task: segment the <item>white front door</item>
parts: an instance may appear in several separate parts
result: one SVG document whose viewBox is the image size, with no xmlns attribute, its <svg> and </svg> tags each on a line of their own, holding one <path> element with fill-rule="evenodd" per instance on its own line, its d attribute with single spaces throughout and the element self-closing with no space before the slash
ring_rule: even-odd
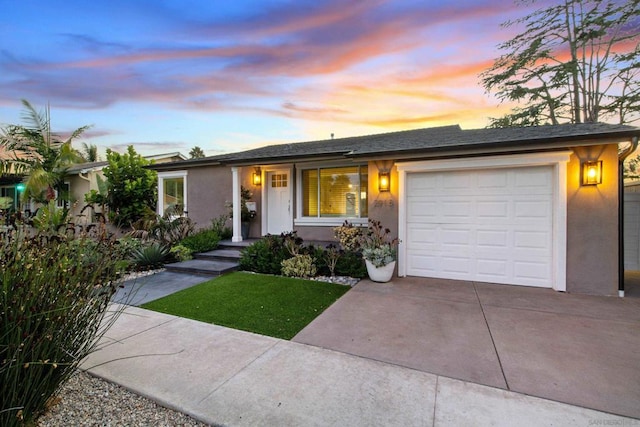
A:
<svg viewBox="0 0 640 427">
<path fill-rule="evenodd" d="M 274 170 L 266 173 L 267 199 L 267 233 L 272 234 L 279 234 L 285 232 L 292 231 L 291 181 L 289 170 Z"/>
</svg>

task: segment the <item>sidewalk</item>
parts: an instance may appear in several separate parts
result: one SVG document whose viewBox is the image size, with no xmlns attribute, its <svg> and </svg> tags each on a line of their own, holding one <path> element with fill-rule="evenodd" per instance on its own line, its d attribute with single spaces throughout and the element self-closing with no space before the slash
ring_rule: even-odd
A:
<svg viewBox="0 0 640 427">
<path fill-rule="evenodd" d="M 334 351 L 217 326 L 128 306 L 103 339 L 101 348 L 84 361 L 82 368 L 94 375 L 113 382 L 211 425 L 247 426 L 266 425 L 290 426 L 307 425 L 328 426 L 433 426 L 456 425 L 492 426 L 591 425 L 640 425 L 640 421 L 449 378 Z"/>
</svg>

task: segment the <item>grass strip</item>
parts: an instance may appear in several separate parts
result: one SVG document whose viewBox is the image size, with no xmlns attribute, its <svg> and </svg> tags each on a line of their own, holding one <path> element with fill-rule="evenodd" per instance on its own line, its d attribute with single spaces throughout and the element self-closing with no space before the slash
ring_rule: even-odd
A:
<svg viewBox="0 0 640 427">
<path fill-rule="evenodd" d="M 209 323 L 289 340 L 293 337 L 341 296 L 351 288 L 343 285 L 277 276 L 237 272 L 213 279 L 160 299 L 142 305 L 143 308 Z"/>
</svg>

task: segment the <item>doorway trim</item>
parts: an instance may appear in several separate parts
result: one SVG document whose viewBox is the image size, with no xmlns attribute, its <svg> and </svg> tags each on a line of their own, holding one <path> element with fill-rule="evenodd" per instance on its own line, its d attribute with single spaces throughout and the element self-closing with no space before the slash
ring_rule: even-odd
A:
<svg viewBox="0 0 640 427">
<path fill-rule="evenodd" d="M 288 188 L 288 194 L 290 202 L 289 214 L 286 222 L 289 227 L 289 231 L 293 231 L 293 227 L 294 223 L 293 219 L 294 205 L 295 204 L 294 195 L 295 178 L 293 164 L 280 164 L 276 165 L 261 165 L 262 177 L 262 182 L 261 197 L 262 201 L 261 212 L 261 225 L 262 235 L 266 235 L 268 231 L 268 209 L 269 205 L 268 192 L 270 183 L 268 179 L 268 173 L 279 171 L 287 171 L 289 183 Z"/>
</svg>

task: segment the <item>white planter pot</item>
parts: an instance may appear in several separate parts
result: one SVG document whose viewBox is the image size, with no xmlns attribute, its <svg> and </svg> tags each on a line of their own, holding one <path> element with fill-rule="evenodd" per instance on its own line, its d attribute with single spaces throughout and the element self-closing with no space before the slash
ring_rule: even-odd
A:
<svg viewBox="0 0 640 427">
<path fill-rule="evenodd" d="M 394 271 L 395 267 L 396 261 L 393 261 L 385 266 L 379 267 L 374 266 L 370 261 L 365 259 L 367 270 L 369 277 L 372 281 L 379 282 L 386 282 L 390 281 Z"/>
</svg>

